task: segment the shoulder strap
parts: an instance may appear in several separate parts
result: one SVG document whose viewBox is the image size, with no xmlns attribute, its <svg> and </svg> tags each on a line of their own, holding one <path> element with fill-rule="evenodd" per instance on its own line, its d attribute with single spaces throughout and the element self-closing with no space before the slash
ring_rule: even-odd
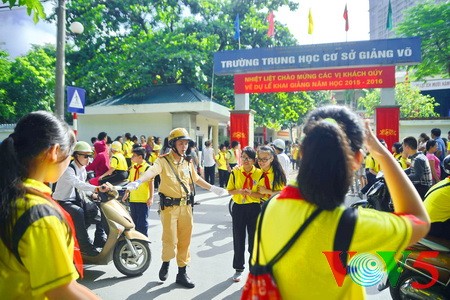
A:
<svg viewBox="0 0 450 300">
<path fill-rule="evenodd" d="M 166 156 L 164 156 L 164 158 L 167 162 L 174 174 L 176 178 L 179 182 L 185 191 L 187 196 L 190 194 L 187 188 L 183 182 L 182 182 L 174 168 Z"/>
<path fill-rule="evenodd" d="M 274 264 L 280 260 L 287 252 L 292 246 L 307 227 L 322 211 L 322 209 L 321 208 L 317 208 L 306 220 L 300 227 L 294 235 L 277 254 L 275 257 L 270 260 L 267 264 L 268 267 L 272 268 Z"/>
<path fill-rule="evenodd" d="M 40 204 L 33 206 L 22 214 L 14 225 L 12 235 L 12 249 L 13 253 L 19 262 L 23 264 L 18 251 L 18 246 L 21 239 L 30 225 L 42 218 L 49 216 L 55 216 L 62 220 L 62 217 L 58 211 L 54 208 L 49 205 L 43 204 Z"/>
<path fill-rule="evenodd" d="M 349 248 L 353 235 L 355 227 L 357 216 L 357 209 L 349 207 L 345 209 L 339 221 L 334 241 L 334 251 L 340 251 L 339 256 L 343 266 L 347 268 L 347 252 Z"/>
<path fill-rule="evenodd" d="M 440 186 L 435 188 L 436 189 L 430 190 L 432 189 L 428 190 L 428 191 L 425 196 L 424 200 L 432 193 L 435 191 L 448 186 L 450 185 L 450 182 L 446 183 Z"/>
<path fill-rule="evenodd" d="M 268 268 L 272 268 L 274 264 L 280 260 L 283 257 L 296 241 L 306 228 L 322 211 L 322 208 L 317 208 L 306 220 L 300 227 L 297 231 L 291 238 L 284 246 L 266 265 Z M 267 206 L 270 201 L 275 195 L 264 202 L 258 223 L 257 240 L 258 241 L 256 257 L 256 264 L 259 264 L 259 254 L 261 242 L 261 230 L 262 220 Z"/>
</svg>

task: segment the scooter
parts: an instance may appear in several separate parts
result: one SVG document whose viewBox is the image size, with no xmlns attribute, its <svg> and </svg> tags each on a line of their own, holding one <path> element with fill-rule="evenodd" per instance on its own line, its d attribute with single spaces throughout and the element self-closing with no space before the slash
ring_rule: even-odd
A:
<svg viewBox="0 0 450 300">
<path fill-rule="evenodd" d="M 377 180 L 369 189 L 366 194 L 368 200 L 359 200 L 350 206 L 356 208 L 360 206 L 366 208 L 370 208 L 375 209 L 380 211 L 393 212 L 394 210 L 393 204 L 390 195 L 389 191 L 382 172 L 377 175 Z"/>
<path fill-rule="evenodd" d="M 126 188 L 122 186 L 114 187 L 110 185 L 110 190 L 107 192 L 99 192 L 100 207 L 101 211 L 105 218 L 107 225 L 105 229 L 107 233 L 107 239 L 105 244 L 98 255 L 94 256 L 89 256 L 83 255 L 83 260 L 86 264 L 105 265 L 112 260 L 118 271 L 127 276 L 136 276 L 140 275 L 148 269 L 151 261 L 151 252 L 149 246 L 150 241 L 147 236 L 135 230 L 135 225 L 127 209 L 117 200 L 119 195 L 118 190 L 122 190 Z"/>
<path fill-rule="evenodd" d="M 385 288 L 389 286 L 391 295 L 394 300 L 403 299 L 450 299 L 450 241 L 428 236 L 407 249 L 406 256 L 399 260 L 397 266 L 403 269 L 395 286 L 387 282 Z M 428 253 L 423 251 L 437 251 L 432 255 L 428 254 L 426 258 L 419 256 Z"/>
</svg>

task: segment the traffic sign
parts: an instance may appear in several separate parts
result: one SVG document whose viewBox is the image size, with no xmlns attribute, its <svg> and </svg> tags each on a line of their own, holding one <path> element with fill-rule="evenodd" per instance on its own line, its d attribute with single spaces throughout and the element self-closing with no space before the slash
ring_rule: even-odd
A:
<svg viewBox="0 0 450 300">
<path fill-rule="evenodd" d="M 67 102 L 68 112 L 75 113 L 84 113 L 85 101 L 85 96 L 86 92 L 84 89 L 76 87 L 68 86 L 67 87 Z"/>
</svg>

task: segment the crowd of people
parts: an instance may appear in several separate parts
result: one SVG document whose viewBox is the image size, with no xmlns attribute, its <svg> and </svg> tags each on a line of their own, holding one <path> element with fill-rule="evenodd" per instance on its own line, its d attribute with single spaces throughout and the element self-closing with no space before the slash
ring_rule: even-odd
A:
<svg viewBox="0 0 450 300">
<path fill-rule="evenodd" d="M 50 113 L 34 112 L 21 119 L 13 133 L 0 144 L 0 270 L 0 290 L 8 291 L 7 298 L 28 298 L 32 297 L 95 299 L 96 295 L 75 281 L 82 272 L 81 253 L 93 256 L 104 243 L 106 235 L 101 222 L 97 223 L 93 243 L 87 234 L 83 208 L 79 203 L 80 194 L 96 199 L 98 193 L 107 191 L 106 181 L 114 185 L 128 182 L 126 191 L 121 200 L 129 203 L 132 217 L 139 232 L 148 235 L 148 208 L 153 204 L 155 193 L 159 195 L 159 211 L 162 227 L 162 263 L 158 274 L 161 281 L 167 281 L 172 258 L 176 260 L 178 271 L 175 282 L 187 288 L 196 287 L 185 270 L 190 261 L 190 246 L 193 228 L 193 209 L 196 185 L 219 196 L 230 194 L 234 203 L 232 215 L 233 258 L 231 263 L 233 270 L 232 281 L 239 282 L 246 267 L 255 263 L 254 256 L 257 247 L 263 252 L 262 263 L 270 261 L 299 227 L 313 214 L 319 214 L 281 261 L 274 266 L 273 273 L 284 299 L 293 299 L 300 293 L 305 298 L 363 298 L 364 289 L 348 279 L 341 288 L 337 285 L 322 251 L 333 251 L 336 228 L 346 210 L 344 201 L 353 184 L 355 173 L 365 192 L 369 189 L 379 171 L 383 172 L 394 206 L 394 214 L 372 210 L 358 210 L 355 228 L 349 242 L 349 251 L 364 253 L 379 251 L 400 251 L 424 237 L 431 227 L 431 233 L 440 236 L 448 235 L 450 186 L 448 174 L 450 170 L 450 155 L 439 129 L 432 129 L 430 139 L 425 133 L 418 138 L 408 137 L 393 145 L 392 152 L 355 113 L 343 106 L 326 106 L 312 111 L 306 119 L 304 129 L 305 137 L 301 142 L 290 145 L 279 139 L 260 145 L 242 147 L 238 141 L 226 142 L 214 150 L 210 141 L 206 141 L 200 155 L 194 141 L 184 128 L 174 128 L 166 138 L 125 135 L 112 140 L 106 132 L 100 132 L 90 143 L 78 141 L 68 126 Z M 30 212 L 38 215 L 35 225 L 16 238 L 16 225 Z M 264 204 L 265 214 L 257 239 L 257 221 Z M 296 179 L 288 184 L 288 178 L 293 170 L 298 170 Z M 59 266 L 42 274 L 41 267 L 45 265 Z M 246 243 L 251 260 L 245 262 Z M 53 194 L 47 183 L 55 183 Z M 218 186 L 214 185 L 218 169 Z M 92 178 L 88 179 L 88 172 L 93 172 Z"/>
</svg>

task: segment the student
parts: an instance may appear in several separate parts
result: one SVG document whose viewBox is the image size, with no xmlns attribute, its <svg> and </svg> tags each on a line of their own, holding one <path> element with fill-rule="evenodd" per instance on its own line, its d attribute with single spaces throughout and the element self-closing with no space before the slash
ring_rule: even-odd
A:
<svg viewBox="0 0 450 300">
<path fill-rule="evenodd" d="M 136 230 L 147 236 L 148 236 L 148 222 L 147 220 L 149 207 L 153 204 L 154 191 L 153 180 L 142 183 L 136 190 L 130 191 L 127 190 L 124 195 L 122 201 L 125 201 L 129 195 L 129 200 L 131 215 L 136 227 Z M 133 164 L 130 170 L 130 174 L 128 180 L 131 182 L 139 179 L 140 177 L 150 166 L 145 160 L 145 148 L 141 147 L 136 147 L 132 149 L 133 154 L 131 158 Z"/>
<path fill-rule="evenodd" d="M 215 168 L 216 168 L 214 156 L 214 150 L 211 145 L 211 141 L 205 141 L 204 146 L 205 144 L 205 147 L 202 152 L 202 165 L 204 168 L 204 177 L 207 182 L 213 185 L 214 185 L 215 177 Z"/>
<path fill-rule="evenodd" d="M 280 139 L 276 139 L 273 143 L 273 146 L 277 155 L 278 159 L 287 177 L 288 175 L 289 177 L 290 167 L 290 159 L 286 153 L 285 154 L 285 150 L 286 146 L 284 141 Z"/>
<path fill-rule="evenodd" d="M 110 159 L 110 166 L 108 171 L 99 177 L 99 183 L 102 184 L 108 182 L 113 185 L 119 184 L 127 179 L 128 175 L 128 168 L 126 160 L 124 156 L 121 151 L 122 151 L 122 146 L 119 141 L 114 141 L 111 146 L 112 155 Z"/>
<path fill-rule="evenodd" d="M 219 152 L 215 157 L 215 159 L 217 163 L 219 175 L 219 185 L 221 188 L 225 187 L 228 181 L 229 175 L 230 173 L 228 172 L 226 156 L 227 156 L 227 147 L 223 144 L 222 143 L 219 147 Z"/>
<path fill-rule="evenodd" d="M 313 111 L 307 116 L 304 128 L 305 138 L 301 146 L 302 159 L 295 186 L 288 186 L 278 195 L 267 203 L 261 227 L 261 241 L 255 240 L 253 259 L 258 245 L 260 250 L 260 264 L 264 265 L 274 257 L 305 221 L 318 208 L 323 209 L 318 215 L 306 228 L 290 249 L 273 267 L 273 273 L 283 299 L 365 299 L 365 288 L 346 276 L 342 283 L 342 287 L 338 285 L 325 253 L 334 252 L 334 242 L 338 224 L 345 209 L 344 202 L 351 183 L 354 172 L 360 165 L 363 158 L 362 150 L 364 139 L 364 128 L 358 116 L 347 108 L 339 106 L 324 106 Z M 377 139 L 366 122 L 366 147 L 381 166 L 394 204 L 395 213 L 382 212 L 370 209 L 358 209 L 356 213 L 356 222 L 348 250 L 357 254 L 368 254 L 377 255 L 375 251 L 394 251 L 398 253 L 419 240 L 428 232 L 430 222 L 419 195 L 391 153 Z M 330 263 L 342 266 L 342 262 L 333 256 Z M 388 259 L 388 265 L 396 262 L 392 259 Z M 327 155 L 323 155 L 324 149 Z"/>
<path fill-rule="evenodd" d="M 263 173 L 261 178 L 258 183 L 258 192 L 264 195 L 261 199 L 262 201 L 268 200 L 271 196 L 280 192 L 284 188 L 287 183 L 287 178 L 283 168 L 278 160 L 278 155 L 274 152 L 273 148 L 267 146 L 263 146 L 258 149 L 257 154 L 257 164 Z"/>
<path fill-rule="evenodd" d="M 51 190 L 44 182 L 55 183 L 70 163 L 70 156 L 75 143 L 75 137 L 68 125 L 50 113 L 37 110 L 20 119 L 11 135 L 1 143 L 0 148 L 0 219 L 0 283 L 1 298 L 7 299 L 99 299 L 96 295 L 76 281 L 79 276 L 73 262 L 75 238 L 70 218 L 51 197 Z M 44 216 L 29 225 L 21 237 L 16 236 L 19 231 L 15 225 L 25 213 L 34 216 L 40 214 Z M 78 251 L 76 263 L 82 273 L 81 257 Z M 19 239 L 17 244 L 13 241 Z"/>
<path fill-rule="evenodd" d="M 122 145 L 122 152 L 124 157 L 125 157 L 128 168 L 131 166 L 131 162 L 132 150 L 134 142 L 133 142 L 131 134 L 128 131 L 125 135 L 125 141 Z"/>
<path fill-rule="evenodd" d="M 242 151 L 241 162 L 242 160 L 242 167 L 234 168 L 230 175 L 227 187 L 229 194 L 232 195 L 232 199 L 235 203 L 232 212 L 233 244 L 234 255 L 233 260 L 233 266 L 235 272 L 232 278 L 234 282 L 239 282 L 242 278 L 242 274 L 245 268 L 245 255 L 246 237 L 248 234 L 248 252 L 252 254 L 254 236 L 256 227 L 256 222 L 261 209 L 260 204 L 260 199 L 263 195 L 258 192 L 258 183 L 262 176 L 262 171 L 254 166 L 256 158 L 256 151 L 251 147 L 245 147 Z"/>
</svg>

